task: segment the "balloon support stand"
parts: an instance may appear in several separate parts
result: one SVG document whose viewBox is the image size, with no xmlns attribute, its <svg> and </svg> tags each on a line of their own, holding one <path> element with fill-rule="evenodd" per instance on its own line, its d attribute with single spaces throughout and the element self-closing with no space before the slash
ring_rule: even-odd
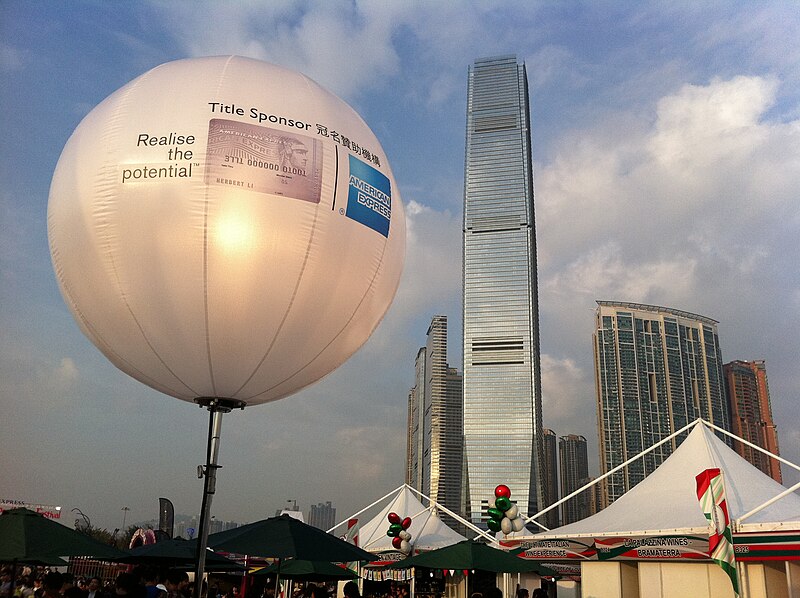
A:
<svg viewBox="0 0 800 598">
<path fill-rule="evenodd" d="M 199 525 L 195 577 L 195 598 L 201 598 L 206 556 L 212 498 L 215 492 L 216 480 L 216 470 L 221 467 L 218 463 L 219 446 L 221 431 L 222 415 L 236 409 L 244 409 L 246 403 L 238 400 L 214 397 L 201 397 L 194 400 L 201 408 L 207 408 L 209 412 L 209 425 L 207 445 L 207 457 L 205 466 L 198 466 L 198 477 L 204 478 L 204 488 Z"/>
</svg>

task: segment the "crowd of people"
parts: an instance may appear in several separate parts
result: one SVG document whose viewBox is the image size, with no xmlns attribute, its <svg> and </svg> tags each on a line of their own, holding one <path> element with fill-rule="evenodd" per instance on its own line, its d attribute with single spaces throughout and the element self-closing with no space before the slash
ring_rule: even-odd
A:
<svg viewBox="0 0 800 598">
<path fill-rule="evenodd" d="M 12 584 L 12 569 L 4 568 L 0 573 L 0 598 L 115 598 L 119 597 L 132 598 L 189 598 L 189 577 L 185 571 L 170 570 L 161 576 L 153 569 L 138 567 L 129 572 L 119 573 L 114 580 L 104 581 L 96 576 L 75 578 L 70 572 L 63 573 L 45 568 L 37 568 L 23 567 Z"/>
</svg>

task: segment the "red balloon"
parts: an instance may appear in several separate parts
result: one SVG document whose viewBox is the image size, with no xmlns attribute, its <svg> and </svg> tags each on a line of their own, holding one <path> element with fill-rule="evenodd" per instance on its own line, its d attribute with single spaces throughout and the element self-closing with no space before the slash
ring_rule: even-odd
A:
<svg viewBox="0 0 800 598">
<path fill-rule="evenodd" d="M 391 512 L 388 515 L 388 519 L 390 523 L 394 524 L 398 524 L 401 523 L 401 519 L 399 515 L 397 513 Z"/>
<path fill-rule="evenodd" d="M 399 537 L 394 537 L 392 540 L 392 546 L 396 549 L 400 549 L 402 541 L 403 540 Z"/>
<path fill-rule="evenodd" d="M 407 517 L 402 520 L 401 525 L 404 530 L 408 529 L 412 523 L 412 519 L 409 517 Z"/>
<path fill-rule="evenodd" d="M 500 484 L 495 489 L 495 496 L 499 498 L 500 497 L 510 498 L 511 492 L 509 487 L 503 484 Z"/>
</svg>

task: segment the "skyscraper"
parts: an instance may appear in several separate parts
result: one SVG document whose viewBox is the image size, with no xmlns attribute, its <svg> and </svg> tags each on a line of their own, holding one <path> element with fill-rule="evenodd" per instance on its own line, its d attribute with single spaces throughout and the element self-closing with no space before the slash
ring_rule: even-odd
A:
<svg viewBox="0 0 800 598">
<path fill-rule="evenodd" d="M 319 503 L 316 505 L 311 505 L 309 513 L 308 524 L 315 527 L 326 531 L 332 528 L 336 522 L 336 510 L 331 501 L 327 501 L 324 503 Z"/>
<path fill-rule="evenodd" d="M 571 434 L 559 437 L 559 455 L 561 486 L 564 497 L 588 483 L 588 468 L 587 445 L 585 437 Z M 591 497 L 591 493 L 587 490 L 562 504 L 562 524 L 565 525 L 582 519 L 588 516 Z"/>
<path fill-rule="evenodd" d="M 409 393 L 409 410 L 407 461 L 407 483 L 449 509 L 458 512 L 461 501 L 462 445 L 462 379 L 455 369 L 447 365 L 447 316 L 438 315 L 433 317 L 427 333 L 427 345 L 418 351 L 415 363 L 415 385 Z"/>
<path fill-rule="evenodd" d="M 772 416 L 765 361 L 761 360 L 751 361 L 741 361 L 737 360 L 723 365 L 727 398 L 731 420 L 731 432 L 748 441 L 779 456 L 777 432 Z M 749 462 L 782 484 L 780 462 L 757 450 L 738 441 L 733 441 L 733 449 Z"/>
<path fill-rule="evenodd" d="M 716 321 L 706 317 L 670 308 L 633 303 L 598 301 L 594 339 L 595 367 L 601 472 L 606 473 L 699 417 L 729 430 L 729 417 L 724 395 L 722 365 Z M 683 441 L 683 435 L 665 444 L 606 479 L 606 506 L 647 476 Z"/>
<path fill-rule="evenodd" d="M 467 112 L 463 238 L 463 340 L 465 481 L 464 516 L 474 522 L 481 522 L 496 485 L 503 483 L 512 489 L 512 498 L 524 514 L 533 515 L 543 503 L 541 472 L 543 458 L 535 230 L 528 91 L 525 67 L 513 55 L 476 60 L 469 70 Z"/>
<path fill-rule="evenodd" d="M 543 478 L 543 503 L 542 508 L 548 507 L 559 500 L 559 474 L 557 457 L 558 453 L 558 439 L 556 434 L 553 430 L 545 428 L 543 431 L 543 449 L 544 455 Z M 555 508 L 544 515 L 543 524 L 552 529 L 559 525 L 559 508 Z"/>
</svg>

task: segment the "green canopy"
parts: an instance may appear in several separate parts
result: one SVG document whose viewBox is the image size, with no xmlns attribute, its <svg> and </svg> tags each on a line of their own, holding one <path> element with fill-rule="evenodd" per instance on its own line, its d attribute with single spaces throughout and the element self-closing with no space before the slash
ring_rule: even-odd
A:
<svg viewBox="0 0 800 598">
<path fill-rule="evenodd" d="M 458 543 L 401 560 L 388 566 L 393 569 L 415 567 L 423 567 L 436 569 L 479 570 L 498 573 L 511 573 L 534 572 L 540 575 L 557 577 L 558 573 L 538 563 L 515 556 L 505 551 L 491 547 L 484 543 L 473 540 L 466 540 Z"/>
<path fill-rule="evenodd" d="M 0 562 L 26 562 L 39 561 L 44 562 L 53 557 L 74 556 L 94 557 L 101 559 L 116 560 L 125 554 L 111 545 L 107 545 L 47 518 L 40 514 L 24 508 L 6 510 L 0 516 Z"/>
<path fill-rule="evenodd" d="M 277 574 L 282 578 L 297 579 L 308 581 L 328 581 L 354 579 L 358 576 L 352 571 L 326 561 L 312 561 L 296 559 L 279 561 L 252 574 L 258 576 Z"/>
<path fill-rule="evenodd" d="M 180 539 L 170 539 L 130 549 L 128 556 L 121 558 L 119 562 L 138 564 L 148 564 L 179 568 L 196 566 L 197 548 L 197 542 Z M 244 566 L 234 561 L 217 554 L 209 550 L 206 555 L 206 563 L 205 570 L 210 571 L 224 571 L 245 570 Z"/>
<path fill-rule="evenodd" d="M 284 514 L 214 534 L 208 535 L 208 546 L 214 549 L 231 553 L 244 554 L 269 558 L 294 558 L 315 561 L 342 562 L 374 560 L 374 555 L 321 530 Z"/>
</svg>

